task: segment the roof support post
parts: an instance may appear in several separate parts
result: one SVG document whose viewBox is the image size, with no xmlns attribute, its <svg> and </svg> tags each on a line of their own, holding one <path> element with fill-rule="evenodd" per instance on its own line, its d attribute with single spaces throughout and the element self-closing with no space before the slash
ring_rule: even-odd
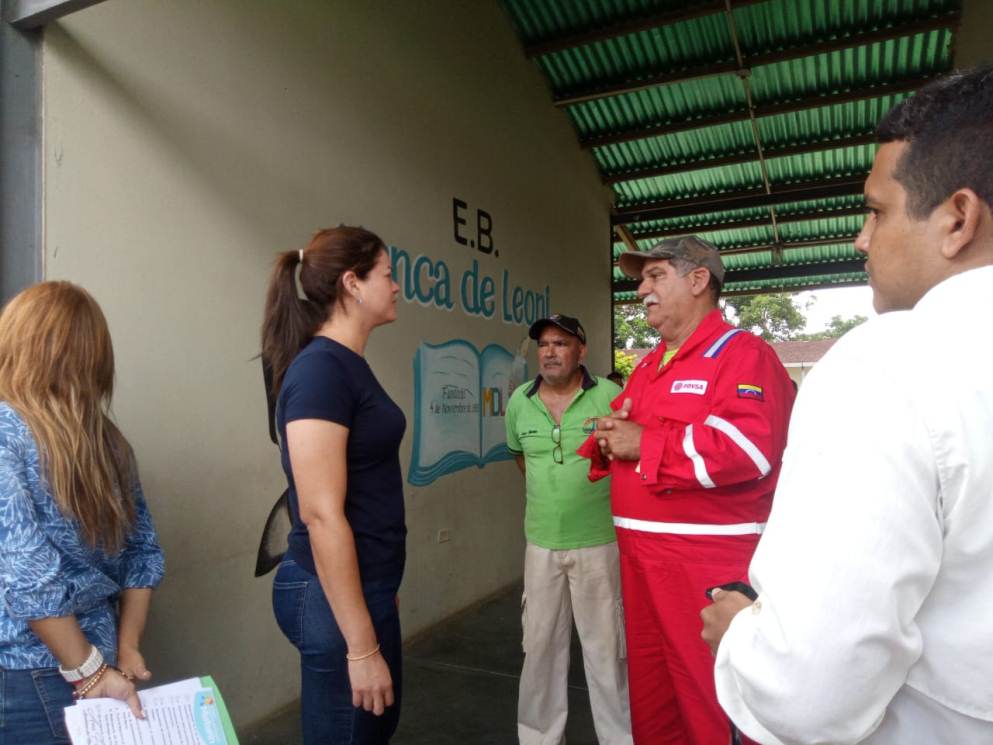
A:
<svg viewBox="0 0 993 745">
<path fill-rule="evenodd" d="M 43 276 L 42 207 L 41 97 L 40 30 L 22 31 L 6 23 L 0 23 L 0 298 L 4 302 L 26 286 L 40 280 Z M 11 4 L 10 0 L 0 0 L 0 12 L 6 14 Z"/>
</svg>

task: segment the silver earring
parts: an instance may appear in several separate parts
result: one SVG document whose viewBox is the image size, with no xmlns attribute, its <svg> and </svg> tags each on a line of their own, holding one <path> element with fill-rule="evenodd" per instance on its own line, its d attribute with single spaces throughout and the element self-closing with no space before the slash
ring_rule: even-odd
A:
<svg viewBox="0 0 993 745">
<path fill-rule="evenodd" d="M 356 296 L 356 300 L 359 305 L 361 305 L 363 302 L 361 296 Z"/>
</svg>

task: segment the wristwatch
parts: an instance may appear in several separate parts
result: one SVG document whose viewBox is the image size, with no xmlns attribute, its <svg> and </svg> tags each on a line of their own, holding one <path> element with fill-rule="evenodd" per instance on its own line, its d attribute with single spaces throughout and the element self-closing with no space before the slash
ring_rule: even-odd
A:
<svg viewBox="0 0 993 745">
<path fill-rule="evenodd" d="M 97 646 L 91 645 L 91 651 L 85 661 L 78 667 L 74 669 L 65 669 L 60 665 L 58 669 L 62 677 L 69 683 L 75 683 L 91 676 L 97 672 L 104 663 L 104 658 Z"/>
</svg>

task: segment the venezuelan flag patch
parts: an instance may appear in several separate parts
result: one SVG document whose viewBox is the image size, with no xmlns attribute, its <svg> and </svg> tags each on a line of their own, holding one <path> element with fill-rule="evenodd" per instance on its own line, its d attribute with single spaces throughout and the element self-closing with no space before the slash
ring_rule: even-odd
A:
<svg viewBox="0 0 993 745">
<path fill-rule="evenodd" d="M 762 401 L 764 401 L 764 395 L 763 388 L 759 386 L 748 384 L 737 384 L 737 394 L 739 398 L 747 398 Z"/>
</svg>

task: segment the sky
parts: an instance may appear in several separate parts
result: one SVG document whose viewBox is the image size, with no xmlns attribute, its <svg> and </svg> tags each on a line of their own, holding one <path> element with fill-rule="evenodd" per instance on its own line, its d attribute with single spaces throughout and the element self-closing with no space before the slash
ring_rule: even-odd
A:
<svg viewBox="0 0 993 745">
<path fill-rule="evenodd" d="M 811 333 L 823 330 L 832 317 L 837 315 L 847 319 L 858 314 L 870 318 L 876 315 L 872 305 L 872 290 L 867 286 L 847 287 L 801 292 L 794 296 L 795 302 L 802 310 L 808 302 L 811 306 L 803 311 L 807 319 L 807 325 L 803 332 Z"/>
</svg>

